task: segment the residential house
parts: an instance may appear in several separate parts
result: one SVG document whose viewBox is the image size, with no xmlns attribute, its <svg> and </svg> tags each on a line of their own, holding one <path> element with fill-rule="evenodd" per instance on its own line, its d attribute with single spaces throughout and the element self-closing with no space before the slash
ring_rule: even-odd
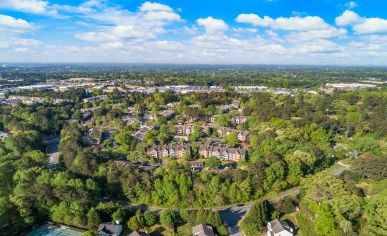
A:
<svg viewBox="0 0 387 236">
<path fill-rule="evenodd" d="M 247 116 L 236 116 L 232 117 L 232 119 L 233 123 L 238 125 L 241 124 L 245 123 L 247 119 Z"/>
<path fill-rule="evenodd" d="M 267 223 L 267 236 L 293 236 L 294 234 L 294 232 L 293 228 L 289 226 L 286 222 L 276 219 Z"/>
<path fill-rule="evenodd" d="M 122 231 L 122 225 L 113 223 L 111 222 L 104 222 L 106 223 L 101 223 L 99 226 L 97 233 L 98 236 L 120 236 Z"/>
<path fill-rule="evenodd" d="M 129 114 L 127 115 L 125 115 L 122 119 L 125 123 L 127 125 L 132 125 L 138 122 L 138 119 Z"/>
<path fill-rule="evenodd" d="M 144 125 L 146 126 L 142 126 L 138 129 L 140 130 L 137 130 L 133 136 L 135 138 L 141 141 L 143 141 L 145 134 L 150 131 L 154 129 L 154 126 L 148 126 Z"/>
<path fill-rule="evenodd" d="M 179 135 L 188 135 L 192 133 L 194 128 L 193 125 L 176 125 L 176 134 Z"/>
<path fill-rule="evenodd" d="M 192 228 L 192 236 L 215 236 L 215 234 L 213 230 L 212 226 L 201 224 L 197 225 Z"/>
<path fill-rule="evenodd" d="M 148 148 L 147 151 L 147 155 L 158 159 L 159 158 L 169 157 L 176 158 L 183 158 L 184 156 L 191 155 L 191 148 L 189 144 L 170 144 L 166 145 L 154 145 Z"/>
<path fill-rule="evenodd" d="M 212 156 L 215 156 L 221 160 L 236 161 L 245 160 L 247 153 L 247 149 L 245 148 L 229 148 L 228 146 L 219 144 L 207 145 L 209 144 L 202 144 L 199 148 L 199 155 L 203 156 L 204 158 L 208 158 Z"/>
<path fill-rule="evenodd" d="M 239 109 L 240 105 L 240 102 L 237 100 L 233 100 L 231 104 L 230 103 L 231 108 L 235 109 Z"/>
<path fill-rule="evenodd" d="M 204 167 L 204 162 L 200 161 L 191 161 L 190 163 L 191 167 L 190 165 L 190 170 L 193 172 L 197 172 L 201 171 Z"/>
<path fill-rule="evenodd" d="M 249 131 L 240 130 L 237 132 L 238 136 L 238 140 L 242 142 L 246 142 L 245 143 L 249 142 Z"/>
<path fill-rule="evenodd" d="M 162 111 L 161 111 L 157 114 L 160 116 L 166 117 L 167 119 L 168 120 L 172 118 L 173 118 L 173 117 L 175 114 L 175 112 L 171 110 L 164 110 Z"/>
<path fill-rule="evenodd" d="M 242 142 L 248 142 L 249 140 L 249 131 L 242 130 L 238 130 L 229 128 L 221 127 L 223 128 L 218 128 L 218 130 L 217 131 L 220 137 L 224 137 L 234 132 L 236 132 L 238 136 L 238 140 Z"/>
</svg>

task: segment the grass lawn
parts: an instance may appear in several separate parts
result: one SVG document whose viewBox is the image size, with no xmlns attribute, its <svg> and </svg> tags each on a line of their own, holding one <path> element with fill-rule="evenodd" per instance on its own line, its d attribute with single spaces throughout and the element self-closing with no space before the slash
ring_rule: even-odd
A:
<svg viewBox="0 0 387 236">
<path fill-rule="evenodd" d="M 169 230 L 160 225 L 155 225 L 150 228 L 150 235 L 153 236 L 167 236 L 171 235 L 172 231 Z"/>
<path fill-rule="evenodd" d="M 172 232 L 172 231 L 169 230 L 165 228 L 161 225 L 158 224 L 153 226 L 148 229 L 148 233 L 152 236 L 170 236 Z M 132 233 L 132 231 L 126 227 L 125 226 L 121 235 L 123 236 L 127 236 L 131 234 L 129 233 Z M 140 232 L 144 232 L 144 229 L 141 229 Z"/>
</svg>

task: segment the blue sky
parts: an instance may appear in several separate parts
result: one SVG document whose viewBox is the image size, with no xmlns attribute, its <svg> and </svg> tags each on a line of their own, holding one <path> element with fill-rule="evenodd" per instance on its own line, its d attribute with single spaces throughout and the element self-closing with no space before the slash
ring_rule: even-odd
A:
<svg viewBox="0 0 387 236">
<path fill-rule="evenodd" d="M 380 0 L 360 0 L 356 1 L 340 0 L 167 0 L 161 1 L 115 0 L 0 0 L 0 62 L 102 62 L 153 63 L 264 64 L 387 65 L 387 2 Z"/>
</svg>

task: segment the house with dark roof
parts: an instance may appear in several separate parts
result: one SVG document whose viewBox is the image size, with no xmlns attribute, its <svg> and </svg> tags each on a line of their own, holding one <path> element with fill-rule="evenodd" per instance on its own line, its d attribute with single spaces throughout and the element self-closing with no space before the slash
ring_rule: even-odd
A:
<svg viewBox="0 0 387 236">
<path fill-rule="evenodd" d="M 294 234 L 294 229 L 287 224 L 286 222 L 276 219 L 267 223 L 267 236 L 293 236 Z"/>
<path fill-rule="evenodd" d="M 111 222 L 104 222 L 106 223 L 101 223 L 99 226 L 97 233 L 98 236 L 120 236 L 122 231 L 122 225 L 113 223 Z"/>
<path fill-rule="evenodd" d="M 201 224 L 197 225 L 192 228 L 192 236 L 215 236 L 215 234 L 213 230 L 212 226 Z"/>
</svg>

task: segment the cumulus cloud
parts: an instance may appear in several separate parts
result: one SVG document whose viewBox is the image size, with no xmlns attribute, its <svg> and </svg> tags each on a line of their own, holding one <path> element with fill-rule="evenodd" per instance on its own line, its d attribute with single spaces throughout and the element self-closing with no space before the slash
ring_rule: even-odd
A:
<svg viewBox="0 0 387 236">
<path fill-rule="evenodd" d="M 146 2 L 140 6 L 140 11 L 145 11 L 143 12 L 150 11 L 157 11 L 168 12 L 172 12 L 173 10 L 172 8 L 166 5 L 154 2 Z"/>
<path fill-rule="evenodd" d="M 200 18 L 196 21 L 198 25 L 202 26 L 205 28 L 206 32 L 211 33 L 224 31 L 228 29 L 228 25 L 222 20 L 213 18 L 214 17 L 209 17 L 205 18 Z"/>
<path fill-rule="evenodd" d="M 367 18 L 362 22 L 353 26 L 353 28 L 357 33 L 362 34 L 381 33 L 387 33 L 387 20 L 379 18 Z"/>
<path fill-rule="evenodd" d="M 330 26 L 321 18 L 316 16 L 312 16 L 300 17 L 298 16 L 286 18 L 285 17 L 281 17 L 274 19 L 270 17 L 266 16 L 262 18 L 255 14 L 241 14 L 236 17 L 236 22 L 243 23 L 249 23 L 255 26 L 271 27 L 271 29 L 292 31 L 293 30 L 298 31 L 317 30 L 326 29 Z"/>
<path fill-rule="evenodd" d="M 367 18 L 359 15 L 352 11 L 349 2 L 346 11 L 336 18 L 336 25 L 330 25 L 319 16 L 309 16 L 305 13 L 291 17 L 281 17 L 275 18 L 253 14 L 240 14 L 235 18 L 235 22 L 250 24 L 231 27 L 224 20 L 211 17 L 197 19 L 196 22 L 190 23 L 180 17 L 181 10 L 156 2 L 145 2 L 132 11 L 106 0 L 88 0 L 77 6 L 61 5 L 52 5 L 46 0 L 0 0 L 0 8 L 9 9 L 37 14 L 46 14 L 51 11 L 56 11 L 67 16 L 69 21 L 75 20 L 73 33 L 75 37 L 85 42 L 78 44 L 78 40 L 61 45 L 51 45 L 48 38 L 44 43 L 37 40 L 28 38 L 31 32 L 41 27 L 23 19 L 0 14 L 0 60 L 32 60 L 38 62 L 52 61 L 63 62 L 134 62 L 173 63 L 230 63 L 269 64 L 278 63 L 305 64 L 360 63 L 366 61 L 367 63 L 384 64 L 387 60 L 386 20 L 379 18 Z M 23 3 L 39 3 L 36 8 L 24 9 L 18 4 Z"/>
<path fill-rule="evenodd" d="M 97 21 L 104 26 L 97 27 L 94 31 L 80 33 L 76 34 L 77 38 L 87 41 L 100 42 L 105 42 L 116 47 L 121 46 L 129 40 L 137 40 L 135 41 L 154 39 L 161 34 L 166 32 L 166 26 L 173 22 L 177 22 L 181 20 L 180 16 L 167 5 L 151 2 L 146 2 L 142 4 L 137 12 L 133 12 L 117 7 L 110 7 L 99 2 L 95 4 L 82 5 L 77 9 L 81 13 L 81 17 L 92 19 Z"/>
<path fill-rule="evenodd" d="M 50 14 L 48 15 L 56 14 L 56 11 L 50 8 L 49 3 L 48 1 L 40 0 L 1 0 L 0 3 L 0 8 L 7 9 L 15 10 L 29 13 L 40 14 Z"/>
<path fill-rule="evenodd" d="M 0 49 L 6 49 L 22 53 L 28 52 L 30 47 L 35 47 L 41 44 L 38 40 L 22 38 L 21 36 L 25 33 L 29 32 L 35 29 L 35 26 L 31 23 L 23 19 L 18 19 L 11 16 L 0 14 Z"/>
<path fill-rule="evenodd" d="M 378 18 L 368 18 L 359 16 L 359 15 L 352 11 L 348 10 L 345 10 L 342 15 L 338 16 L 336 19 L 336 24 L 340 26 L 352 26 L 353 30 L 358 34 L 370 34 L 387 33 L 387 21 L 386 19 Z"/>
<path fill-rule="evenodd" d="M 267 16 L 266 16 L 262 18 L 255 14 L 239 14 L 235 20 L 240 23 L 249 23 L 255 26 L 268 26 L 273 23 L 273 19 Z"/>
<path fill-rule="evenodd" d="M 11 16 L 0 14 L 0 27 L 5 28 L 17 30 L 29 30 L 33 28 L 33 25 L 30 23 L 22 19 L 17 19 Z"/>
<path fill-rule="evenodd" d="M 357 24 L 363 21 L 362 17 L 359 16 L 359 15 L 352 11 L 348 10 L 344 11 L 341 15 L 335 18 L 336 25 L 341 26 L 347 26 L 355 24 Z"/>
</svg>

